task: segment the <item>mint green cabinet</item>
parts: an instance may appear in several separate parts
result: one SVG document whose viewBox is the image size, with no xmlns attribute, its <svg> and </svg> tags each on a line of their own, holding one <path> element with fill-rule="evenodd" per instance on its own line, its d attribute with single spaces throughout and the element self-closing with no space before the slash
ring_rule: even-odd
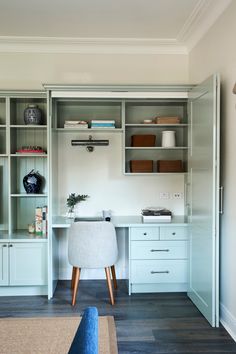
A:
<svg viewBox="0 0 236 354">
<path fill-rule="evenodd" d="M 47 284 L 47 242 L 13 242 L 9 241 L 0 244 L 1 246 L 1 254 L 0 258 L 1 266 L 0 265 L 1 278 L 0 285 L 5 286 L 39 286 Z"/>
<path fill-rule="evenodd" d="M 8 285 L 8 244 L 5 242 L 1 242 L 0 245 L 0 285 L 3 286 Z"/>
<path fill-rule="evenodd" d="M 130 227 L 129 242 L 129 294 L 133 293 L 150 292 L 175 292 L 187 290 L 187 274 L 188 260 L 187 247 L 188 243 L 186 226 L 173 225 L 153 226 Z"/>
</svg>

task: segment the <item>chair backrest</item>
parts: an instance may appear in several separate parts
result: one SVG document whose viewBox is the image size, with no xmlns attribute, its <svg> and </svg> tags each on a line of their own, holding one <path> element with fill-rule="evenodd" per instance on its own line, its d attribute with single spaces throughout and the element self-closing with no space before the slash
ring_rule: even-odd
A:
<svg viewBox="0 0 236 354">
<path fill-rule="evenodd" d="M 117 242 L 115 229 L 113 224 L 105 221 L 99 222 L 76 222 L 72 224 L 69 230 L 68 249 L 68 254 L 69 262 L 72 266 L 82 268 L 104 268 L 115 264 L 117 260 L 118 254 Z"/>
</svg>

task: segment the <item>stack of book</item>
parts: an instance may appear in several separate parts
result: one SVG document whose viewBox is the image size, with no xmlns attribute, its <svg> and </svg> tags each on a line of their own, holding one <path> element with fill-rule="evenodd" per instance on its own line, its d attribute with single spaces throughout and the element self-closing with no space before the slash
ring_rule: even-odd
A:
<svg viewBox="0 0 236 354">
<path fill-rule="evenodd" d="M 47 235 L 47 231 L 48 227 L 47 222 L 48 224 L 47 210 L 47 206 L 42 206 L 44 207 L 36 207 L 35 212 L 35 234 L 39 236 L 43 236 L 46 237 Z"/>
<path fill-rule="evenodd" d="M 152 207 L 151 208 L 147 208 L 142 210 L 142 214 L 143 222 L 170 222 L 171 220 L 172 214 L 170 210 L 164 208 L 156 207 L 158 208 Z"/>
<path fill-rule="evenodd" d="M 64 124 L 64 128 L 81 129 L 87 129 L 88 127 L 88 123 L 86 121 L 80 120 L 76 120 L 72 121 L 66 120 Z"/>
<path fill-rule="evenodd" d="M 115 128 L 115 120 L 91 120 L 91 128 Z"/>
</svg>

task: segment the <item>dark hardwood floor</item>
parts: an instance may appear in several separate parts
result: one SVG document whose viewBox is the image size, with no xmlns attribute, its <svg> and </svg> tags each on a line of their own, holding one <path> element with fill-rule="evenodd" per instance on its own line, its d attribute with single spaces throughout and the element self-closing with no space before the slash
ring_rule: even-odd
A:
<svg viewBox="0 0 236 354">
<path fill-rule="evenodd" d="M 116 302 L 114 307 L 110 305 L 106 282 L 102 280 L 97 281 L 81 281 L 79 285 L 79 290 L 77 298 L 77 304 L 73 309 L 71 306 L 71 299 L 70 282 L 66 281 L 60 281 L 56 290 L 54 298 L 49 301 L 44 296 L 26 297 L 0 297 L 0 317 L 25 317 L 48 316 L 79 316 L 87 306 L 97 306 L 100 316 L 110 315 L 114 316 L 116 324 L 119 354 L 133 354 L 137 353 L 144 354 L 164 353 L 193 354 L 208 353 L 212 354 L 229 353 L 236 353 L 236 344 L 222 326 L 219 328 L 212 328 L 184 293 L 135 294 L 129 297 L 128 295 L 125 281 L 118 281 L 118 289 L 115 293 Z"/>
</svg>

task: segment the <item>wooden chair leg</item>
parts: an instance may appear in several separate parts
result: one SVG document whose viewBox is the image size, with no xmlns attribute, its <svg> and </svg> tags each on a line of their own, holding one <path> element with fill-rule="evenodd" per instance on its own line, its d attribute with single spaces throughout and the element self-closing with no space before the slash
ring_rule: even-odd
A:
<svg viewBox="0 0 236 354">
<path fill-rule="evenodd" d="M 110 273 L 110 271 L 109 267 L 106 267 L 105 270 L 107 282 L 109 292 L 111 304 L 114 305 L 114 299 L 111 280 Z"/>
<path fill-rule="evenodd" d="M 77 268 L 76 266 L 75 270 L 74 281 L 74 285 L 72 297 L 72 306 L 74 306 L 76 302 L 76 299 L 78 287 L 80 275 L 80 268 Z"/>
<path fill-rule="evenodd" d="M 73 267 L 72 270 L 71 287 L 72 291 L 74 288 L 75 279 L 75 275 L 76 267 Z"/>
<path fill-rule="evenodd" d="M 113 266 L 115 265 L 111 266 L 111 270 L 113 281 L 114 289 L 117 289 L 117 282 L 116 277 L 115 266 Z"/>
</svg>

